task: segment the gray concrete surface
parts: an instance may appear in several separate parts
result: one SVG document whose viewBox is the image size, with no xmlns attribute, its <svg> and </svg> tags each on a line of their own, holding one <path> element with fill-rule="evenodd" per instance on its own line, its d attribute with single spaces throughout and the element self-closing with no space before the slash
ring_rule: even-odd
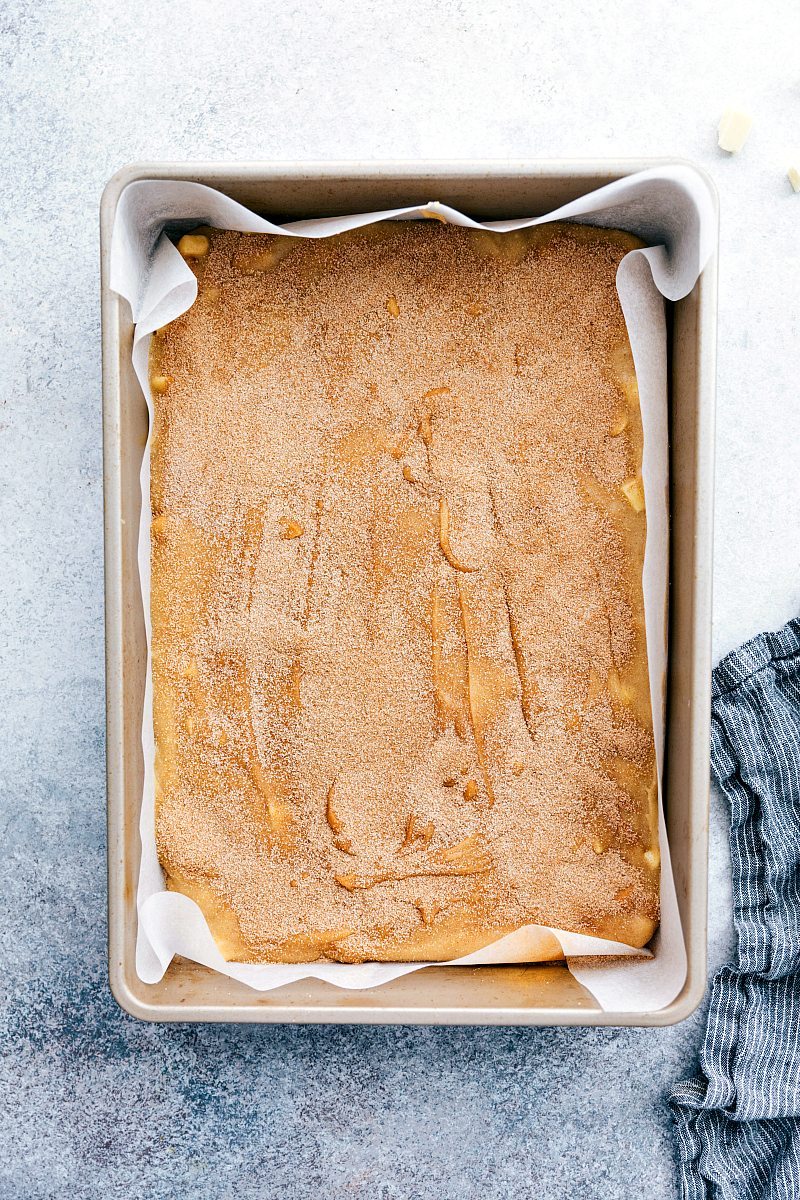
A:
<svg viewBox="0 0 800 1200">
<path fill-rule="evenodd" d="M 800 611 L 800 485 L 797 468 L 799 204 L 783 174 L 800 156 L 800 92 L 796 56 L 800 18 L 789 0 L 756 11 L 746 0 L 663 6 L 632 0 L 581 0 L 568 4 L 450 0 L 284 2 L 7 0 L 0 10 L 0 587 L 3 634 L 0 638 L 0 788 L 4 852 L 0 974 L 3 989 L 0 1196 L 3 1200 L 341 1198 L 400 1200 L 527 1197 L 597 1200 L 675 1195 L 671 1134 L 665 1095 L 673 1081 L 691 1072 L 702 1033 L 702 1012 L 678 1028 L 659 1031 L 148 1027 L 121 1014 L 108 993 L 105 972 L 102 517 L 97 209 L 103 183 L 124 161 L 147 158 L 402 158 L 672 154 L 696 159 L 715 175 L 723 201 L 715 629 L 716 654 Z M 711 960 L 723 962 L 730 945 L 724 812 L 713 812 Z M 749 145 L 735 160 L 716 151 L 714 126 L 723 108 L 741 100 L 757 118 Z"/>
</svg>

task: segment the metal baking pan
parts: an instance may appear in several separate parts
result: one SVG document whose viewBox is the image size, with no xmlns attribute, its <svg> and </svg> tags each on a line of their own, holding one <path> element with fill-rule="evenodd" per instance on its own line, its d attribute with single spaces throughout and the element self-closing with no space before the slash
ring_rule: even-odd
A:
<svg viewBox="0 0 800 1200">
<path fill-rule="evenodd" d="M 371 990 L 349 992 L 310 978 L 263 994 L 186 960 L 174 960 L 160 984 L 144 985 L 135 973 L 136 893 L 140 850 L 138 829 L 143 768 L 140 735 L 146 652 L 136 553 L 141 498 L 138 477 L 147 428 L 146 405 L 130 362 L 133 328 L 129 306 L 109 289 L 109 253 L 112 227 L 121 192 L 133 181 L 150 178 L 191 180 L 211 186 L 277 221 L 393 208 L 435 198 L 483 219 L 538 215 L 622 176 L 660 164 L 661 160 L 535 160 L 474 163 L 143 163 L 122 168 L 105 187 L 101 209 L 107 710 L 109 969 L 112 992 L 125 1011 L 144 1019 L 205 1021 L 564 1025 L 669 1025 L 688 1017 L 703 996 L 706 980 L 707 833 L 709 778 L 713 461 L 717 266 L 714 254 L 689 296 L 670 307 L 671 500 L 670 637 L 665 792 L 666 819 L 688 955 L 688 976 L 681 994 L 663 1010 L 621 1013 L 603 1012 L 563 965 L 431 967 Z"/>
</svg>

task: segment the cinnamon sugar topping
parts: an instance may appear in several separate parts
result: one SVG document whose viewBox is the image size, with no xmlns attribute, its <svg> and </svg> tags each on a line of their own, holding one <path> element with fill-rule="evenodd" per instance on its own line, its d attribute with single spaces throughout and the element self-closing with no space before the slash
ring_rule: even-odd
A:
<svg viewBox="0 0 800 1200">
<path fill-rule="evenodd" d="M 447 957 L 470 950 L 530 921 L 643 944 L 658 917 L 658 859 L 653 750 L 641 590 L 645 527 L 641 481 L 641 428 L 631 358 L 615 286 L 616 265 L 633 242 L 625 235 L 565 226 L 546 227 L 509 242 L 435 222 L 395 222 L 328 239 L 307 240 L 207 231 L 208 252 L 188 259 L 200 282 L 196 305 L 154 339 L 153 373 L 170 384 L 154 393 L 152 593 L 158 847 L 170 883 L 198 900 L 228 958 L 282 960 Z"/>
</svg>

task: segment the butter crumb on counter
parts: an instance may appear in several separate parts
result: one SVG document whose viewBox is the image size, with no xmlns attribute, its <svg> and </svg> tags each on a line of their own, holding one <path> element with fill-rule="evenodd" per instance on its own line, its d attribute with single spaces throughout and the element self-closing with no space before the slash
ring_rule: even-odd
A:
<svg viewBox="0 0 800 1200">
<path fill-rule="evenodd" d="M 799 194 L 800 190 L 800 167 L 792 165 L 787 169 L 787 176 L 794 192 Z"/>
<path fill-rule="evenodd" d="M 718 130 L 718 144 L 721 149 L 732 154 L 738 153 L 744 145 L 750 133 L 754 120 L 746 113 L 737 109 L 729 108 L 724 113 L 719 123 Z"/>
</svg>

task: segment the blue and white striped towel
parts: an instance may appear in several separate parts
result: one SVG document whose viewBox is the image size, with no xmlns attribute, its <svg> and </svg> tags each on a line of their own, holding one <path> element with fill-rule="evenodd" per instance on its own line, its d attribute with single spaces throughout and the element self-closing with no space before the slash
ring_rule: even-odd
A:
<svg viewBox="0 0 800 1200">
<path fill-rule="evenodd" d="M 800 1200 L 800 620 L 794 620 L 777 633 L 762 634 L 725 658 L 714 671 L 712 693 L 712 775 L 730 803 L 734 917 L 738 941 L 738 966 L 724 968 L 713 981 L 700 1077 L 678 1085 L 670 1098 L 675 1120 L 683 1195 L 688 1200 Z"/>
</svg>

